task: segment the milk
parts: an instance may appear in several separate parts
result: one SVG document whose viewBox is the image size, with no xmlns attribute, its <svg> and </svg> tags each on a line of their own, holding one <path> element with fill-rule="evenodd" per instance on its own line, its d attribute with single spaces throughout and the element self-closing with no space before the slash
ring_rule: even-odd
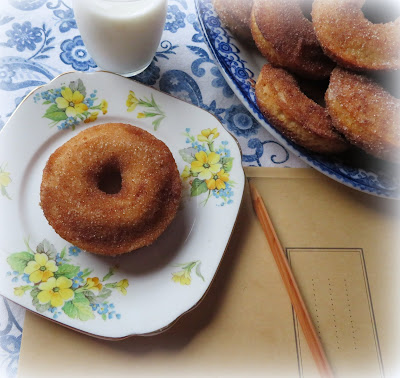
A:
<svg viewBox="0 0 400 378">
<path fill-rule="evenodd" d="M 151 63 L 159 44 L 165 23 L 167 7 L 167 0 L 73 0 L 73 6 L 77 23 L 80 33 L 89 53 L 101 69 L 129 76 L 137 74 L 144 70 Z"/>
</svg>

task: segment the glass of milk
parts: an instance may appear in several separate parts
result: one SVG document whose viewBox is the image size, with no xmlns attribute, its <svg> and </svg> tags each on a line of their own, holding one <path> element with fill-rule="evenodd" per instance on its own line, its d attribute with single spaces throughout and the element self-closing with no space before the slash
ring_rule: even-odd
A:
<svg viewBox="0 0 400 378">
<path fill-rule="evenodd" d="M 138 74 L 147 68 L 151 62 L 159 45 L 166 18 L 167 6 L 167 0 L 73 0 L 73 6 L 78 27 L 84 42 L 89 53 L 100 68 L 126 76 L 132 76 Z"/>
</svg>

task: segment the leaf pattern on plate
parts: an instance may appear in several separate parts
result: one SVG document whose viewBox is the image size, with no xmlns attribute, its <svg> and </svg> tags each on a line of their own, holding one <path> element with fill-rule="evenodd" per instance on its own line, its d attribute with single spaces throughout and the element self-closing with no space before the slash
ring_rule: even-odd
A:
<svg viewBox="0 0 400 378">
<path fill-rule="evenodd" d="M 155 118 L 152 123 L 155 131 L 159 128 L 160 124 L 166 117 L 165 113 L 157 103 L 154 98 L 153 94 L 151 94 L 151 99 L 146 98 L 148 97 L 138 98 L 133 90 L 129 92 L 126 102 L 127 112 L 133 112 L 138 106 L 147 109 L 142 111 L 137 114 L 137 119 L 144 118 Z"/>
<path fill-rule="evenodd" d="M 189 133 L 191 129 L 187 128 L 184 134 L 186 141 L 190 146 L 179 151 L 182 158 L 186 163 L 191 164 L 185 166 L 181 174 L 182 178 L 190 184 L 190 195 L 193 197 L 205 194 L 208 196 L 202 202 L 205 207 L 211 196 L 224 201 L 219 204 L 219 206 L 233 203 L 233 188 L 235 184 L 230 177 L 234 158 L 230 156 L 230 150 L 227 148 L 228 142 L 223 140 L 219 146 L 215 147 L 215 141 L 220 135 L 217 128 L 211 129 L 203 129 L 200 134 L 196 137 Z"/>
<path fill-rule="evenodd" d="M 61 88 L 53 89 L 38 93 L 34 97 L 34 101 L 37 102 L 44 100 L 43 105 L 49 105 L 43 117 L 51 120 L 50 126 L 53 127 L 57 125 L 58 129 L 66 129 L 71 128 L 73 131 L 80 122 L 89 123 L 95 121 L 100 113 L 104 115 L 108 113 L 108 102 L 104 99 L 98 103 L 97 90 L 95 90 L 89 95 L 87 95 L 86 87 L 81 79 L 70 82 L 68 86 L 62 86 Z"/>
<path fill-rule="evenodd" d="M 9 255 L 7 261 L 12 270 L 8 275 L 13 276 L 12 282 L 24 281 L 23 285 L 14 287 L 14 296 L 23 296 L 28 292 L 32 298 L 32 303 L 39 313 L 50 312 L 55 320 L 62 314 L 74 319 L 85 321 L 91 320 L 99 316 L 104 320 L 116 318 L 120 319 L 122 315 L 116 312 L 114 304 L 109 301 L 114 291 L 119 291 L 122 295 L 126 295 L 129 284 L 128 279 L 123 279 L 117 282 L 107 282 L 115 273 L 116 267 L 110 268 L 108 273 L 101 279 L 94 275 L 92 270 L 87 268 L 83 269 L 68 257 L 78 256 L 81 251 L 78 247 L 73 246 L 68 249 L 68 255 L 66 246 L 59 254 L 51 243 L 44 239 L 33 251 L 26 240 L 26 250 Z"/>
</svg>

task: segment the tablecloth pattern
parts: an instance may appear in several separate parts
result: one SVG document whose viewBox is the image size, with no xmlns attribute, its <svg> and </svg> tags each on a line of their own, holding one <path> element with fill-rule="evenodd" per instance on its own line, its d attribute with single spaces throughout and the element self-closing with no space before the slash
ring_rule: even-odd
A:
<svg viewBox="0 0 400 378">
<path fill-rule="evenodd" d="M 290 153 L 261 127 L 236 97 L 222 76 L 207 48 L 202 35 L 193 0 L 169 0 L 167 18 L 159 48 L 150 66 L 134 79 L 196 105 L 214 114 L 222 123 L 239 141 L 243 154 L 243 164 L 257 166 L 304 167 L 304 163 Z M 94 61 L 88 54 L 78 30 L 70 0 L 0 0 L 0 129 L 3 127 L 15 109 L 25 96 L 36 87 L 47 83 L 60 74 L 67 71 L 91 71 L 99 69 Z M 0 377 L 16 377 L 23 326 L 24 310 L 6 299 L 0 297 Z M 0 195 L 0 217 L 1 215 L 1 201 L 6 199 Z M 7 278 L 1 277 L 0 282 Z M 10 271 L 8 275 L 15 274 Z"/>
</svg>

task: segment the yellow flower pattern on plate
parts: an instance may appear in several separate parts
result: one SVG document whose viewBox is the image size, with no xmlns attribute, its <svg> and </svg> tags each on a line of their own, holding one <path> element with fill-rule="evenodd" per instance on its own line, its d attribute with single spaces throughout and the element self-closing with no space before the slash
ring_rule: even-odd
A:
<svg viewBox="0 0 400 378">
<path fill-rule="evenodd" d="M 56 97 L 56 103 L 59 109 L 65 110 L 66 117 L 75 117 L 79 114 L 81 114 L 88 110 L 88 106 L 83 103 L 84 97 L 81 93 L 77 90 L 73 92 L 69 87 L 67 87 L 61 91 L 61 97 Z"/>
<path fill-rule="evenodd" d="M 196 275 L 202 279 L 204 282 L 204 278 L 202 275 L 200 271 L 201 261 L 197 260 L 198 261 L 194 261 L 187 263 L 174 265 L 181 268 L 181 270 L 177 272 L 172 273 L 172 280 L 176 283 L 178 283 L 182 285 L 190 285 L 192 281 L 191 275 L 191 271 L 195 268 Z"/>
<path fill-rule="evenodd" d="M 37 298 L 41 304 L 46 304 L 50 302 L 52 307 L 59 307 L 63 306 L 64 302 L 74 297 L 74 292 L 71 288 L 72 284 L 72 280 L 62 276 L 58 278 L 51 277 L 46 282 L 42 282 L 38 287 L 40 291 L 37 296 Z"/>
<path fill-rule="evenodd" d="M 231 179 L 230 174 L 233 163 L 233 157 L 230 157 L 230 151 L 227 147 L 228 141 L 221 141 L 220 145 L 216 147 L 215 143 L 220 134 L 216 128 L 212 129 L 203 129 L 196 137 L 191 134 L 188 127 L 183 135 L 186 137 L 186 143 L 190 146 L 179 151 L 182 158 L 186 163 L 191 164 L 185 166 L 181 174 L 182 179 L 190 185 L 190 194 L 192 197 L 207 194 L 207 197 L 201 202 L 206 205 L 211 196 L 217 199 L 223 199 L 217 206 L 222 206 L 233 203 L 233 192 L 232 188 L 235 186 L 235 182 Z"/>
<path fill-rule="evenodd" d="M 6 167 L 5 165 L 3 166 L 0 165 L 0 193 L 4 196 L 9 199 L 11 199 L 6 189 L 11 182 L 10 172 L 8 172 L 6 171 Z"/>
<path fill-rule="evenodd" d="M 137 114 L 138 119 L 150 118 L 154 118 L 152 124 L 155 130 L 157 130 L 161 123 L 166 117 L 165 113 L 157 103 L 154 98 L 153 94 L 151 94 L 151 98 L 149 100 L 147 97 L 139 98 L 136 95 L 131 89 L 126 100 L 127 112 L 133 112 L 138 106 L 147 109 L 142 111 Z"/>
<path fill-rule="evenodd" d="M 126 296 L 129 283 L 126 278 L 116 282 L 107 282 L 115 273 L 117 267 L 112 267 L 102 279 L 92 275 L 92 270 L 86 268 L 81 270 L 80 266 L 73 264 L 69 256 L 78 256 L 81 251 L 78 247 L 69 247 L 68 257 L 66 247 L 59 254 L 51 243 L 45 240 L 37 246 L 36 251 L 32 250 L 26 241 L 26 251 L 10 254 L 6 260 L 15 274 L 13 281 L 20 279 L 28 284 L 14 288 L 14 295 L 21 296 L 30 291 L 33 305 L 39 313 L 50 312 L 55 320 L 64 313 L 68 317 L 84 321 L 93 319 L 99 315 L 103 320 L 112 319 L 120 319 L 121 315 L 116 312 L 114 304 L 109 301 L 114 290 Z"/>
<path fill-rule="evenodd" d="M 97 96 L 97 89 L 88 95 L 86 88 L 82 80 L 78 79 L 77 81 L 71 81 L 68 86 L 63 86 L 60 88 L 48 90 L 40 93 L 36 93 L 34 97 L 34 102 L 37 103 L 44 100 L 43 105 L 49 105 L 43 117 L 51 120 L 50 127 L 57 126 L 58 129 L 64 129 L 71 128 L 73 131 L 80 122 L 88 123 L 96 121 L 100 113 L 104 115 L 108 113 L 108 103 L 104 98 L 96 106 Z"/>
<path fill-rule="evenodd" d="M 24 270 L 24 273 L 29 275 L 29 280 L 34 283 L 44 282 L 48 281 L 49 278 L 54 276 L 54 274 L 58 269 L 54 260 L 49 260 L 48 255 L 44 253 L 36 253 L 34 256 L 34 260 L 29 261 L 27 265 Z"/>
<path fill-rule="evenodd" d="M 213 175 L 218 173 L 222 166 L 219 162 L 220 160 L 220 156 L 214 152 L 210 152 L 207 156 L 207 152 L 201 151 L 195 154 L 195 160 L 191 164 L 191 171 L 196 174 L 197 172 L 199 180 L 209 180 Z"/>
</svg>

